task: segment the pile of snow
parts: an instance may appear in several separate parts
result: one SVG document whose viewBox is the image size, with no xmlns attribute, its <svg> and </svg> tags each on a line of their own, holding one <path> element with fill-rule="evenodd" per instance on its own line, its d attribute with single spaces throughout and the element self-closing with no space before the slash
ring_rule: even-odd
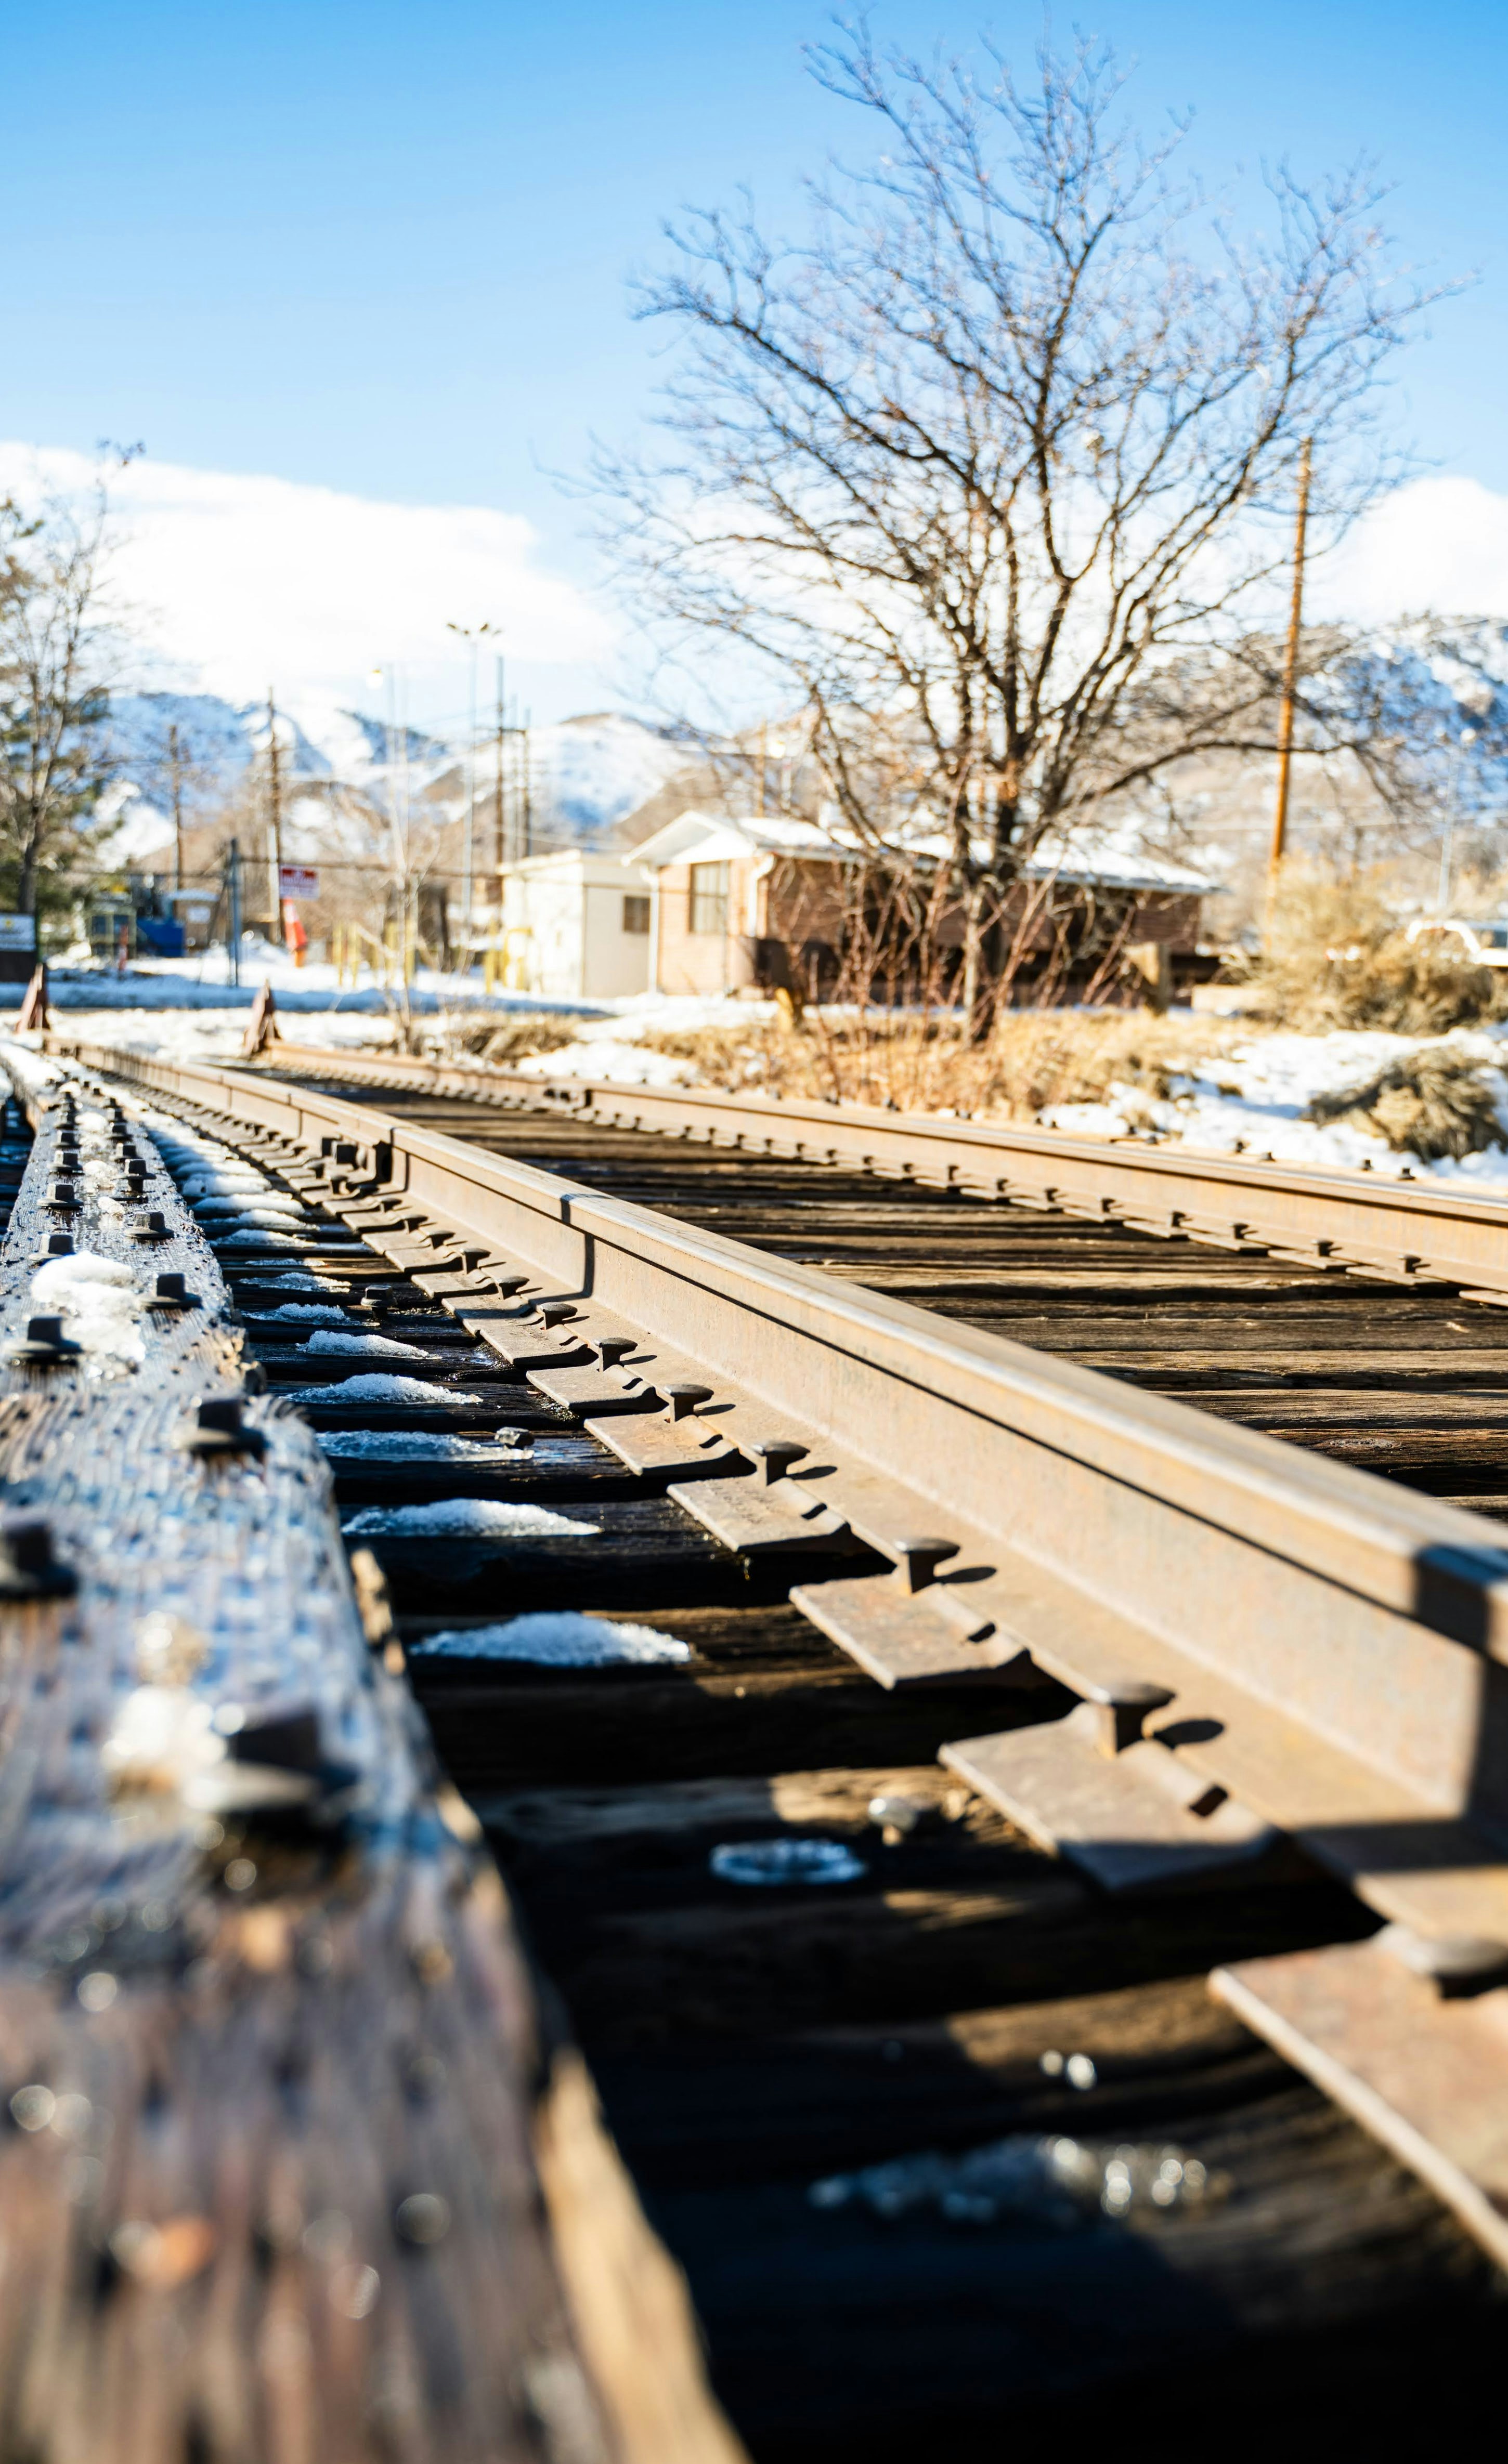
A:
<svg viewBox="0 0 1508 2464">
<path fill-rule="evenodd" d="M 426 1406 L 481 1406 L 489 1399 L 479 1395 L 410 1376 L 383 1373 L 366 1373 L 331 1383 L 293 1390 L 288 1398 L 296 1402 L 337 1403 L 411 1404 Z"/>
<path fill-rule="evenodd" d="M 64 1337 L 79 1344 L 86 1354 L 106 1361 L 137 1364 L 144 1359 L 144 1347 L 138 1322 L 141 1304 L 130 1266 L 85 1249 L 48 1261 L 32 1278 L 32 1300 L 38 1314 L 62 1315 Z"/>
<path fill-rule="evenodd" d="M 348 1536 L 385 1534 L 388 1536 L 498 1538 L 542 1535 L 597 1536 L 601 1527 L 568 1518 L 540 1506 L 460 1497 L 422 1505 L 363 1508 L 343 1520 L 343 1531 Z"/>
<path fill-rule="evenodd" d="M 519 1074 L 547 1078 L 563 1077 L 601 1079 L 611 1083 L 673 1089 L 694 1084 L 698 1074 L 694 1064 L 614 1038 L 581 1040 L 543 1055 L 530 1055 L 512 1065 Z"/>
<path fill-rule="evenodd" d="M 411 1358 L 423 1356 L 423 1347 L 377 1334 L 353 1331 L 332 1331 L 322 1330 L 313 1334 L 304 1348 L 311 1353 L 356 1353 L 395 1355 Z"/>
</svg>

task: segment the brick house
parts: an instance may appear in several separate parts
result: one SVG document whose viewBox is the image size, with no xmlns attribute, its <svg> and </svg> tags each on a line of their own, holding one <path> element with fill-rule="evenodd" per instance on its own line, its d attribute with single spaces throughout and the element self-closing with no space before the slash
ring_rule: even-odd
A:
<svg viewBox="0 0 1508 2464">
<path fill-rule="evenodd" d="M 739 820 L 688 810 L 639 844 L 625 860 L 652 886 L 651 971 L 654 987 L 663 993 L 715 995 L 792 983 L 808 998 L 828 994 L 838 980 L 854 936 L 855 902 L 864 895 L 866 867 L 813 822 L 786 814 Z M 1028 866 L 1023 882 L 1009 893 L 1003 918 L 1008 937 L 1018 942 L 1018 985 L 1027 998 L 1056 957 L 1059 990 L 1073 989 L 1075 959 L 1064 959 L 1065 935 L 1090 949 L 1107 945 L 1166 953 L 1169 978 L 1195 973 L 1203 901 L 1215 885 L 1161 859 L 1103 846 L 1088 855 Z M 962 967 L 964 912 L 954 904 L 940 918 L 934 947 L 947 981 Z"/>
</svg>

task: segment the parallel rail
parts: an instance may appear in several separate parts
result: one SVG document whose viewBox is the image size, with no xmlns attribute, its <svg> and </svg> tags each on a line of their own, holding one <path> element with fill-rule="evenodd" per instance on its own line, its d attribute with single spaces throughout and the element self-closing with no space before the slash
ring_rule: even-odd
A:
<svg viewBox="0 0 1508 2464">
<path fill-rule="evenodd" d="M 1239 1872 L 1280 1830 L 1393 1923 L 1383 1948 L 1348 1946 L 1300 1993 L 1288 1961 L 1253 1963 L 1223 1988 L 1429 2177 L 1498 2257 L 1508 2257 L 1508 2135 L 1498 2123 L 1508 2067 L 1497 2044 L 1508 1959 L 1508 1552 L 1495 1525 L 1011 1344 L 969 1331 L 328 1093 L 263 1073 L 211 1069 L 71 1045 L 73 1059 L 325 1158 L 326 1203 L 641 1469 L 685 1464 L 676 1496 L 735 1547 L 798 1537 L 802 1520 L 852 1537 L 896 1569 L 800 1586 L 796 1604 L 887 1684 L 976 1673 L 996 1684 L 1046 1672 L 1081 1695 L 1083 1718 L 957 1741 L 943 1757 L 1018 1819 L 1115 1887 Z M 1403 1216 L 1423 1202 L 1485 1248 L 1492 1209 L 1377 1192 Z M 876 1129 L 917 1138 L 917 1126 L 810 1111 L 892 1167 L 904 1159 L 873 1144 Z M 1164 1198 L 1201 1177 L 1189 1158 L 1112 1153 L 1126 1174 L 1165 1173 Z M 1276 1174 L 1274 1197 L 1307 1208 L 1316 1242 L 1328 1241 L 1325 1193 Z M 1465 2003 L 1435 1998 L 1460 1985 L 1486 1988 Z"/>
<path fill-rule="evenodd" d="M 708 1089 L 659 1090 L 564 1076 L 539 1076 L 387 1055 L 351 1054 L 278 1042 L 268 1047 L 265 1067 L 329 1083 L 394 1087 L 576 1115 L 596 1123 L 853 1167 L 1144 1229 L 1425 1286 L 1437 1280 L 1461 1286 L 1464 1296 L 1508 1304 L 1508 1202 L 1360 1171 L 1298 1168 L 1255 1158 L 1157 1148 L 1138 1140 L 1099 1140 L 1023 1126 Z M 68 1038 L 54 1037 L 52 1049 L 70 1050 Z"/>
</svg>

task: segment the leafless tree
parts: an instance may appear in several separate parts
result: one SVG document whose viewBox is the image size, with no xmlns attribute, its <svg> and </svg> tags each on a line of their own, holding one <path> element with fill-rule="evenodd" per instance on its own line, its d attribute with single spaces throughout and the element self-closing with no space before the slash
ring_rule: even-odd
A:
<svg viewBox="0 0 1508 2464">
<path fill-rule="evenodd" d="M 100 798 L 112 771 L 103 730 L 113 652 L 101 601 L 102 569 L 107 550 L 107 509 L 102 492 L 81 505 L 55 500 L 34 516 L 9 501 L 0 505 L 0 853 L 15 912 L 33 914 L 47 884 L 68 882 L 88 851 Z"/>
<path fill-rule="evenodd" d="M 1267 229 L 1238 233 L 1232 214 L 1174 175 L 1182 123 L 1148 147 L 1120 121 L 1120 72 L 1098 46 L 1040 55 L 1030 89 L 989 50 L 987 70 L 878 54 L 862 23 L 810 55 L 816 79 L 866 120 L 879 150 L 814 190 L 811 229 L 798 244 L 775 246 L 743 211 L 701 210 L 671 231 L 677 262 L 643 293 L 642 313 L 676 327 L 684 356 L 664 398 L 665 454 L 598 461 L 607 534 L 636 602 L 680 632 L 754 656 L 812 714 L 813 742 L 847 830 L 893 857 L 923 818 L 946 833 L 954 877 L 971 916 L 967 984 L 977 1022 L 987 1023 L 1011 886 L 1035 849 L 1234 723 L 1209 690 L 1181 711 L 1169 689 L 1182 662 L 1203 662 L 1249 633 L 1288 551 L 1300 442 L 1315 440 L 1314 544 L 1335 539 L 1394 473 L 1373 405 L 1378 373 L 1430 294 L 1399 272 L 1377 218 L 1384 192 L 1368 164 L 1309 187 L 1282 165 L 1267 173 Z"/>
</svg>

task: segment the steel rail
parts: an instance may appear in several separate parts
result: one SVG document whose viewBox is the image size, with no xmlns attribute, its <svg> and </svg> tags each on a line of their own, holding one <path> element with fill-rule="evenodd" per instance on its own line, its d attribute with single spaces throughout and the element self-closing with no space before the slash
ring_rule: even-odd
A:
<svg viewBox="0 0 1508 2464">
<path fill-rule="evenodd" d="M 278 1042 L 268 1048 L 264 1066 L 323 1080 L 391 1087 L 570 1114 L 597 1123 L 860 1169 L 1225 1246 L 1296 1257 L 1304 1263 L 1409 1282 L 1460 1284 L 1467 1296 L 1508 1304 L 1508 1202 L 1342 1168 L 1297 1168 L 1270 1161 L 1086 1137 L 1026 1126 L 711 1089 L 669 1090 L 623 1087 L 605 1080 L 543 1077 L 393 1056 L 354 1055 Z M 67 1038 L 53 1038 L 53 1049 L 69 1049 Z"/>
<path fill-rule="evenodd" d="M 1280 1960 L 1234 1972 L 1222 1986 L 1291 2053 L 1310 2045 L 1316 2076 L 1430 2179 L 1499 2257 L 1508 2260 L 1507 1993 L 1495 1981 L 1508 1970 L 1508 1551 L 1496 1525 L 995 1336 L 970 1330 L 288 1078 L 73 1045 L 75 1060 L 308 1157 L 324 1156 L 326 1203 L 639 1468 L 725 1474 L 679 1481 L 671 1492 L 734 1545 L 760 1545 L 771 1520 L 797 1541 L 803 1515 L 859 1541 L 895 1568 L 800 1584 L 792 1600 L 882 1680 L 1048 1673 L 1083 1698 L 1070 1718 L 946 1746 L 943 1758 L 1031 1830 L 1115 1888 L 1247 1871 L 1283 1833 L 1392 1922 L 1375 1945 L 1311 1956 L 1367 1963 L 1349 2003 L 1327 1970 L 1299 1996 Z M 750 1472 L 761 1452 L 798 1463 L 760 1494 Z M 1402 2041 L 1410 2051 L 1377 2082 L 1366 2066 Z M 1467 1985 L 1471 2006 L 1438 1998 Z"/>
</svg>

